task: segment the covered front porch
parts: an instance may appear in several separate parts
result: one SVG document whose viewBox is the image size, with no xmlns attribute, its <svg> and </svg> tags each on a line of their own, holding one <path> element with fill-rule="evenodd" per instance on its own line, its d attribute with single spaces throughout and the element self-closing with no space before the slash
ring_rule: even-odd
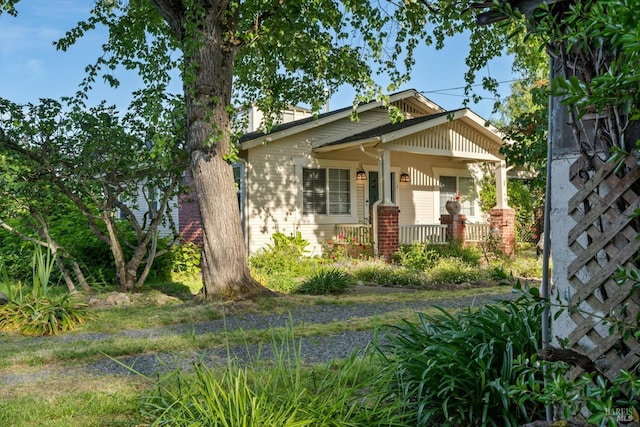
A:
<svg viewBox="0 0 640 427">
<path fill-rule="evenodd" d="M 498 152 L 503 141 L 496 130 L 486 127 L 483 120 L 466 108 L 445 114 L 413 118 L 400 123 L 388 125 L 326 145 L 317 145 L 314 149 L 315 158 L 358 163 L 355 179 L 356 190 L 351 200 L 355 208 L 352 224 L 344 221 L 335 224 L 335 238 L 347 235 L 360 241 L 373 244 L 376 255 L 389 259 L 399 245 L 417 242 L 445 243 L 451 241 L 470 243 L 484 241 L 490 233 L 495 233 L 501 243 L 503 252 L 511 254 L 515 245 L 514 232 L 514 211 L 507 206 L 506 178 L 507 168 L 503 156 Z M 479 182 L 487 172 L 493 175 L 496 186 L 496 206 L 488 212 L 481 212 L 479 204 Z M 460 211 L 450 213 L 445 209 L 446 201 L 460 201 Z"/>
</svg>

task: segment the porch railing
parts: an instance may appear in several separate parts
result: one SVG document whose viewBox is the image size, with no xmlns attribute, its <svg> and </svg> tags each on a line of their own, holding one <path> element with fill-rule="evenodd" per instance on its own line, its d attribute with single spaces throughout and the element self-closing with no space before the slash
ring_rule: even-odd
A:
<svg viewBox="0 0 640 427">
<path fill-rule="evenodd" d="M 489 224 L 487 223 L 482 223 L 478 224 L 472 223 L 467 223 L 465 230 L 465 242 L 480 242 L 485 241 L 490 231 Z"/>
<path fill-rule="evenodd" d="M 399 225 L 399 244 L 410 244 L 414 242 L 447 243 L 447 226 L 439 224 L 431 224 L 427 225 Z"/>
<path fill-rule="evenodd" d="M 413 242 L 447 243 L 447 225 L 437 224 L 429 224 L 425 225 L 399 225 L 399 244 L 410 244 Z M 336 224 L 336 238 L 342 237 L 349 240 L 355 238 L 360 243 L 372 243 L 372 226 L 365 224 Z M 482 224 L 466 223 L 465 242 L 479 242 L 485 240 L 489 232 L 489 224 Z"/>
<path fill-rule="evenodd" d="M 372 226 L 367 224 L 336 224 L 336 237 L 342 236 L 346 239 L 352 240 L 350 239 L 356 238 L 359 243 L 371 243 L 372 241 L 371 237 L 372 233 Z"/>
</svg>

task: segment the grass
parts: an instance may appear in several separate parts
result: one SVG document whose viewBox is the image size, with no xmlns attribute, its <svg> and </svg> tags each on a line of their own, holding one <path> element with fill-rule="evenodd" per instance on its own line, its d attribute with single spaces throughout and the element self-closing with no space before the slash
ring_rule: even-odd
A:
<svg viewBox="0 0 640 427">
<path fill-rule="evenodd" d="M 181 278 L 180 282 L 159 283 L 148 286 L 140 293 L 131 294 L 131 305 L 96 309 L 96 320 L 80 325 L 75 332 L 66 333 L 62 339 L 31 338 L 0 332 L 0 377 L 26 375 L 39 379 L 29 382 L 29 387 L 7 383 L 0 383 L 0 425 L 25 426 L 85 426 L 132 423 L 139 416 L 136 412 L 138 398 L 148 394 L 154 383 L 137 376 L 89 376 L 78 367 L 103 358 L 162 353 L 187 354 L 209 349 L 223 349 L 228 346 L 239 346 L 265 342 L 292 334 L 297 338 L 329 335 L 347 331 L 368 330 L 386 324 L 396 324 L 404 320 L 414 321 L 418 318 L 415 310 L 400 309 L 376 316 L 338 321 L 320 325 L 301 324 L 280 328 L 240 330 L 195 334 L 189 326 L 201 322 L 250 313 L 277 314 L 286 315 L 291 310 L 307 306 L 330 304 L 343 305 L 380 304 L 432 299 L 435 305 L 443 299 L 510 292 L 510 287 L 493 287 L 458 290 L 442 289 L 425 291 L 363 294 L 358 292 L 342 295 L 287 295 L 277 298 L 266 298 L 230 303 L 217 302 L 197 303 L 194 297 L 201 287 L 198 281 Z M 129 330 L 162 328 L 170 325 L 185 325 L 184 333 L 136 337 L 124 336 L 120 332 Z M 175 297 L 163 305 L 152 304 L 156 294 L 163 294 Z M 87 339 L 83 334 L 108 334 L 102 339 Z"/>
</svg>

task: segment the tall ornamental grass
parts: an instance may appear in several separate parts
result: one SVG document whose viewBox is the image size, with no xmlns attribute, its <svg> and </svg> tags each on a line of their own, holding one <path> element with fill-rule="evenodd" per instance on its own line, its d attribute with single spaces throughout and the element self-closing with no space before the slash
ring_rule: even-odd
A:
<svg viewBox="0 0 640 427">
<path fill-rule="evenodd" d="M 389 327 L 385 332 L 390 343 L 380 348 L 388 357 L 388 370 L 397 373 L 398 383 L 389 396 L 395 396 L 406 404 L 413 425 L 462 426 L 518 426 L 532 417 L 540 416 L 534 402 L 521 401 L 517 403 L 510 399 L 508 393 L 511 384 L 515 384 L 521 369 L 513 362 L 519 357 L 528 357 L 536 353 L 541 337 L 542 305 L 529 298 L 522 297 L 516 301 L 493 305 L 482 306 L 476 310 L 468 309 L 452 314 L 443 310 L 435 315 L 421 315 L 417 324 L 405 320 L 401 325 Z"/>
<path fill-rule="evenodd" d="M 55 262 L 54 258 L 49 251 L 43 253 L 40 247 L 36 247 L 32 260 L 33 282 L 31 289 L 25 289 L 19 284 L 9 290 L 9 303 L 0 306 L 0 331 L 16 331 L 24 335 L 33 336 L 53 335 L 74 329 L 78 325 L 93 317 L 88 310 L 88 305 L 75 300 L 74 296 L 68 293 L 57 294 L 51 285 L 50 280 Z"/>
<path fill-rule="evenodd" d="M 402 422 L 401 402 L 396 399 L 389 398 L 380 390 L 387 390 L 392 383 L 393 373 L 388 371 L 385 376 L 375 375 L 380 369 L 380 360 L 373 351 L 363 358 L 355 354 L 346 360 L 329 365 L 306 367 L 300 356 L 300 350 L 289 333 L 285 338 L 273 338 L 274 358 L 268 361 L 258 355 L 247 361 L 240 361 L 230 357 L 227 365 L 220 368 L 213 368 L 201 363 L 194 366 L 193 372 L 175 371 L 161 378 L 151 392 L 141 401 L 140 412 L 144 423 L 151 426 L 278 427 L 321 426 L 325 427 L 408 426 Z"/>
</svg>

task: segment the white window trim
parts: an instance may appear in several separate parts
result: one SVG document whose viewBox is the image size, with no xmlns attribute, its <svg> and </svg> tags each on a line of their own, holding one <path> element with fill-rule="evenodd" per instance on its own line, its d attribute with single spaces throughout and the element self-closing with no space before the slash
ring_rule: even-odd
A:
<svg viewBox="0 0 640 427">
<path fill-rule="evenodd" d="M 356 173 L 358 166 L 358 162 L 352 161 L 304 158 L 293 158 L 294 164 L 297 194 L 296 199 L 296 215 L 299 224 L 327 224 L 358 223 L 357 212 L 357 198 Z M 346 169 L 350 169 L 350 200 L 351 214 L 347 215 L 307 214 L 303 214 L 303 193 L 302 189 L 304 168 Z"/>
</svg>

